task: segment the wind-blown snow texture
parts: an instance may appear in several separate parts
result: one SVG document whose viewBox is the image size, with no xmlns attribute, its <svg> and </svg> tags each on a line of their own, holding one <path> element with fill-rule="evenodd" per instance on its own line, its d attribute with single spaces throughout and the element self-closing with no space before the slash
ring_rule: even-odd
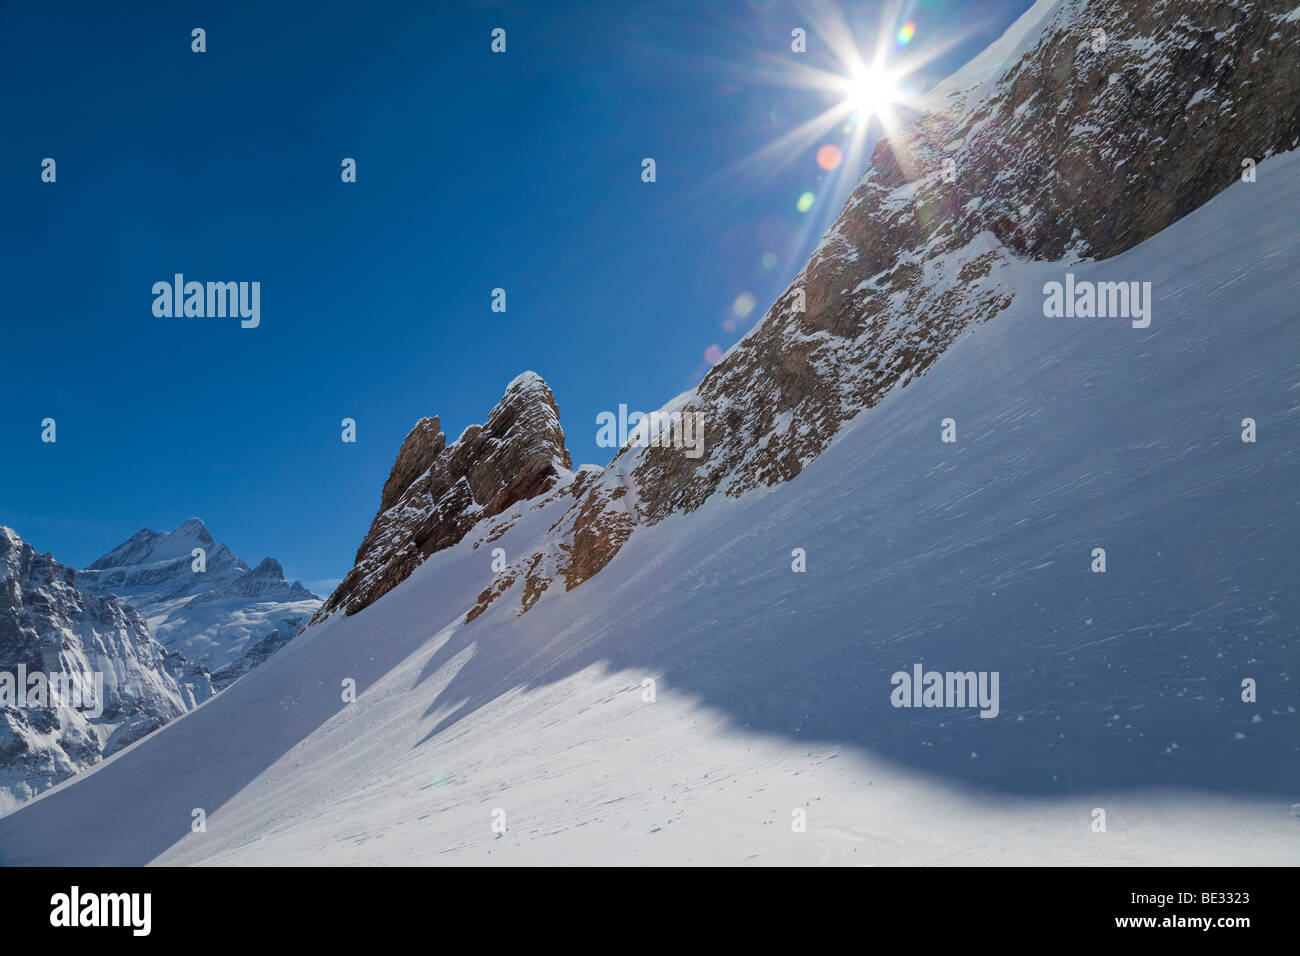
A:
<svg viewBox="0 0 1300 956">
<path fill-rule="evenodd" d="M 1009 260 L 1002 281 L 1016 296 L 997 316 L 960 336 L 926 373 L 858 415 L 793 480 L 735 498 L 719 495 L 637 532 L 602 572 L 574 591 L 547 590 L 527 614 L 500 600 L 466 625 L 466 602 L 493 582 L 489 557 L 473 535 L 431 556 L 381 600 L 352 616 L 332 615 L 213 701 L 0 821 L 0 861 L 7 863 L 653 863 L 1299 863 L 1300 740 L 1296 681 L 1300 341 L 1295 324 L 1300 158 L 1293 152 L 1262 162 L 1257 183 L 1237 183 L 1163 233 L 1110 260 L 1070 265 L 1078 281 L 1151 281 L 1155 308 L 1148 330 L 1120 319 L 1045 319 L 1038 289 L 1064 277 L 1065 265 Z M 918 662 L 939 670 L 999 670 L 1002 714 L 988 721 L 972 710 L 892 709 L 889 676 Z M 520 517 L 495 543 L 513 556 L 532 548 L 567 504 L 553 497 Z M 1089 573 L 1090 550 L 1106 547 L 1109 573 Z M 1259 681 L 1259 703 L 1240 702 L 1242 678 Z M 940 421 L 957 419 L 958 443 L 940 442 Z M 791 573 L 792 548 L 807 548 L 808 572 Z M 1259 422 L 1259 442 L 1241 442 L 1240 421 Z M 791 832 L 791 809 L 807 810 L 807 833 Z M 194 807 L 208 812 L 206 833 L 189 832 Z M 1091 810 L 1107 810 L 1107 833 L 1091 832 Z M 355 704 L 339 699 L 345 677 L 360 687 Z M 642 702 L 643 679 L 657 680 L 657 703 Z M 506 810 L 508 832 L 490 830 L 493 809 Z"/>
</svg>

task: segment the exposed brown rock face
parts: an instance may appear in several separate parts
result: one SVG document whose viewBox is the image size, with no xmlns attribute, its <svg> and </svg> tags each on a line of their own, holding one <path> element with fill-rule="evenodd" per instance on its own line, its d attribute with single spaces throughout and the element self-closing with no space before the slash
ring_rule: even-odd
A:
<svg viewBox="0 0 1300 956">
<path fill-rule="evenodd" d="M 383 570 L 354 571 L 341 587 L 369 602 L 402 578 L 432 550 L 458 539 L 479 519 L 504 511 L 507 502 L 548 492 L 538 504 L 573 499 L 542 541 L 499 573 L 466 615 L 470 621 L 521 581 L 520 613 L 527 612 L 558 577 L 570 590 L 605 568 L 640 523 L 653 524 L 673 513 L 692 511 L 718 492 L 733 495 L 792 479 L 827 446 L 844 423 L 925 372 L 960 334 L 994 317 L 1018 294 L 1040 294 L 1014 285 L 1008 267 L 1017 259 L 1074 260 L 1114 256 L 1154 235 L 1238 180 L 1245 157 L 1257 161 L 1300 145 L 1300 18 L 1289 17 L 1295 0 L 1273 0 L 1243 5 L 1182 0 L 1067 0 L 1051 8 L 1036 7 L 1001 40 L 928 97 L 929 108 L 878 145 L 866 173 L 812 258 L 752 332 L 690 394 L 682 411 L 702 413 L 708 439 L 699 458 L 672 448 L 624 447 L 605 470 L 585 470 L 555 485 L 542 467 L 490 495 L 448 481 L 469 471 L 483 449 L 462 437 L 459 452 L 446 451 L 436 418 L 408 439 L 384 493 L 384 507 L 358 557 L 381 553 Z M 514 517 L 485 527 L 474 547 L 500 538 L 514 523 Z M 455 471 L 429 467 L 445 456 L 461 463 Z M 1105 50 L 1093 49 L 1096 29 L 1105 32 Z M 412 503 L 406 488 L 427 485 Z"/>
<path fill-rule="evenodd" d="M 1300 144 L 1300 71 L 1295 69 L 1300 21 L 1288 18 L 1293 0 L 1240 5 L 1179 0 L 1096 0 L 1060 4 L 1018 54 L 957 74 L 956 86 L 931 97 L 935 108 L 903 127 L 894 141 L 879 143 L 866 174 L 810 262 L 755 330 L 704 378 L 697 392 L 712 439 L 699 460 L 661 449 L 624 451 L 640 489 L 641 514 L 652 523 L 677 510 L 692 511 L 720 489 L 731 495 L 787 480 L 823 450 L 844 422 L 925 371 L 962 331 L 994 317 L 1017 292 L 1000 274 L 1011 257 L 1049 259 L 1109 258 L 1149 238 L 1238 180 L 1244 158 L 1260 159 Z M 1094 27 L 1106 33 L 1106 50 L 1093 51 Z M 798 289 L 806 295 L 806 312 L 795 312 Z M 944 180 L 948 158 L 956 175 Z"/>
<path fill-rule="evenodd" d="M 566 556 L 558 568 L 565 578 L 566 590 L 571 590 L 603 569 L 618 551 L 634 530 L 637 518 L 635 507 L 627 497 L 628 487 L 620 481 L 608 482 L 603 474 L 589 481 L 590 488 L 581 484 L 574 489 L 575 503 L 552 531 L 565 526 L 568 535 L 558 545 Z"/>
<path fill-rule="evenodd" d="M 563 579 L 566 590 L 571 590 L 604 568 L 631 535 L 638 521 L 634 495 L 630 493 L 625 477 L 610 469 L 599 470 L 588 466 L 574 475 L 572 481 L 559 485 L 533 507 L 541 507 L 563 499 L 572 499 L 561 515 L 548 529 L 539 549 L 527 552 L 499 573 L 491 587 L 483 590 L 466 616 L 466 623 L 473 621 L 497 598 L 512 589 L 516 581 L 523 580 L 519 614 L 528 611 L 556 579 Z M 474 547 L 489 543 L 504 534 L 514 523 L 513 519 L 489 529 Z"/>
<path fill-rule="evenodd" d="M 318 620 L 341 608 L 351 615 L 364 608 L 403 581 L 428 555 L 456 544 L 481 520 L 497 515 L 515 503 L 548 491 L 571 466 L 554 398 L 544 380 L 529 371 L 514 380 L 483 426 L 470 426 L 455 443 L 448 445 L 437 417 L 421 420 L 405 439 L 382 493 L 380 509 L 357 553 L 355 566 L 312 620 Z"/>
</svg>

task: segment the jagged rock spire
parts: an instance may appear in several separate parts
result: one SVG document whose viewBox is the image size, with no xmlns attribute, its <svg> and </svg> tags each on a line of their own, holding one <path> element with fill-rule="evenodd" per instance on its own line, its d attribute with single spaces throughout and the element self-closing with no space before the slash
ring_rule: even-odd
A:
<svg viewBox="0 0 1300 956">
<path fill-rule="evenodd" d="M 483 425 L 471 425 L 457 440 L 449 445 L 437 417 L 421 419 L 405 439 L 382 491 L 379 511 L 357 553 L 355 566 L 316 615 L 318 620 L 342 607 L 349 615 L 362 609 L 404 580 L 428 555 L 456 544 L 481 519 L 492 517 L 517 502 L 548 491 L 571 466 L 555 399 L 547 383 L 534 372 L 525 372 L 514 379 Z"/>
</svg>

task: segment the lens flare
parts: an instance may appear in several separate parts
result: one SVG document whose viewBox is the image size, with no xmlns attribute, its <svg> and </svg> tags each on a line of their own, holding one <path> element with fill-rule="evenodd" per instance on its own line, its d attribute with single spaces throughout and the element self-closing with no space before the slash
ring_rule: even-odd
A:
<svg viewBox="0 0 1300 956">
<path fill-rule="evenodd" d="M 723 352 L 717 344 L 713 344 L 706 349 L 704 355 L 705 360 L 711 365 L 717 364 L 722 358 Z"/>
<path fill-rule="evenodd" d="M 835 144 L 827 143 L 819 149 L 816 156 L 817 162 L 820 168 L 825 171 L 830 171 L 838 168 L 841 163 L 843 158 L 841 150 Z"/>
<path fill-rule="evenodd" d="M 738 318 L 745 318 L 752 312 L 755 306 L 756 302 L 754 295 L 749 292 L 743 292 L 738 296 L 733 304 L 732 309 L 733 314 Z"/>
<path fill-rule="evenodd" d="M 883 117 L 887 115 L 891 106 L 901 97 L 890 74 L 878 68 L 863 66 L 854 69 L 847 83 L 847 94 L 845 102 L 848 107 L 858 112 L 864 122 L 872 116 Z"/>
<path fill-rule="evenodd" d="M 739 190 L 742 183 L 768 183 L 774 170 L 812 172 L 804 165 L 830 140 L 842 153 L 835 170 L 822 168 L 804 184 L 814 184 L 827 195 L 801 195 L 802 189 L 780 196 L 778 201 L 796 203 L 805 227 L 817 226 L 824 217 L 807 215 L 815 207 L 838 204 L 839 194 L 853 183 L 844 174 L 864 169 L 878 141 L 884 141 L 909 183 L 920 177 L 923 157 L 915 156 L 906 144 L 912 137 L 900 136 L 902 123 L 913 113 L 924 113 L 935 105 L 920 93 L 941 59 L 976 39 L 988 23 L 963 25 L 950 15 L 941 30 L 915 43 L 920 17 L 932 15 L 939 0 L 879 5 L 877 22 L 858 24 L 860 10 L 850 15 L 846 0 L 829 0 L 825 3 L 799 4 L 802 19 L 809 19 L 804 35 L 817 37 L 817 56 L 788 57 L 780 44 L 736 70 L 752 85 L 774 89 L 769 98 L 753 104 L 761 110 L 756 118 L 766 127 L 769 120 L 777 132 L 773 139 L 715 172 L 706 183 L 697 184 L 701 195 L 713 190 Z M 799 43 L 790 48 L 804 52 Z"/>
<path fill-rule="evenodd" d="M 763 254 L 760 261 L 760 268 L 762 272 L 770 272 L 778 263 L 778 257 L 774 252 L 768 251 Z"/>
</svg>

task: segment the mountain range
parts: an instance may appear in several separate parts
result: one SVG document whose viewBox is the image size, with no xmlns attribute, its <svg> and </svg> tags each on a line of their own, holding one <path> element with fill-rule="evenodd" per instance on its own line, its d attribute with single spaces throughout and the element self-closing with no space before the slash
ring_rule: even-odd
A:
<svg viewBox="0 0 1300 956">
<path fill-rule="evenodd" d="M 167 534 L 144 529 L 79 572 L 79 587 L 94 594 L 113 594 L 142 612 L 153 634 L 165 647 L 208 669 L 218 690 L 225 687 L 287 642 L 302 629 L 322 602 L 298 582 L 286 582 L 279 562 L 269 557 L 252 569 L 223 544 L 215 543 L 201 520 L 194 517 Z M 203 552 L 203 571 L 195 571 L 195 552 Z"/>
<path fill-rule="evenodd" d="M 85 687 L 88 707 L 16 707 L 12 701 L 0 708 L 0 812 L 5 812 L 39 792 L 114 753 L 213 696 L 213 688 L 207 673 L 155 641 L 139 612 L 112 595 L 95 595 L 78 587 L 76 572 L 37 552 L 8 528 L 0 525 L 0 667 L 17 685 L 20 672 L 68 676 Z M 102 690 L 95 692 L 95 674 L 102 678 Z"/>
<path fill-rule="evenodd" d="M 60 707 L 28 708 L 0 707 L 0 813 L 5 812 L 198 706 L 270 657 L 302 629 L 321 602 L 298 582 L 285 582 L 279 563 L 269 557 L 252 570 L 224 545 L 215 543 L 200 519 L 191 519 L 167 534 L 144 529 L 79 572 L 37 552 L 10 528 L 0 526 L 0 551 L 5 589 L 0 605 L 0 671 L 17 677 L 20 667 L 27 673 L 62 674 L 91 686 L 97 673 L 104 680 L 103 714 L 92 715 L 88 708 Z M 196 551 L 204 555 L 203 571 L 196 571 Z"/>
</svg>

